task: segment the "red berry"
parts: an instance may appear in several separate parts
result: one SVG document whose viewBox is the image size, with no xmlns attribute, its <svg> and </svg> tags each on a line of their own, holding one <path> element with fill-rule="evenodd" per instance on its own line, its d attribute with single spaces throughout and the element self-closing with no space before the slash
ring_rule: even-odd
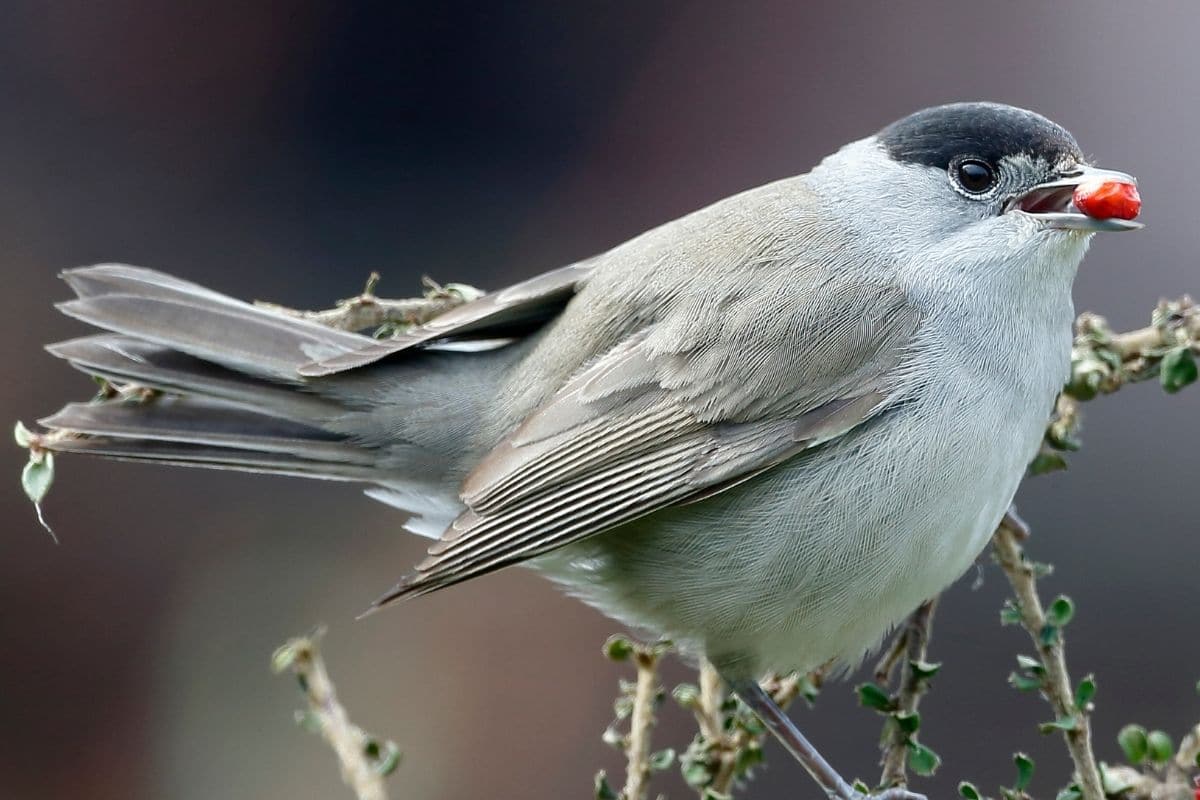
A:
<svg viewBox="0 0 1200 800">
<path fill-rule="evenodd" d="M 1086 215 L 1095 219 L 1107 219 L 1114 218 L 1128 220 L 1136 218 L 1140 212 L 1141 200 L 1135 185 L 1123 182 L 1096 180 L 1082 183 L 1075 188 L 1073 195 L 1073 201 L 1076 207 Z"/>
</svg>

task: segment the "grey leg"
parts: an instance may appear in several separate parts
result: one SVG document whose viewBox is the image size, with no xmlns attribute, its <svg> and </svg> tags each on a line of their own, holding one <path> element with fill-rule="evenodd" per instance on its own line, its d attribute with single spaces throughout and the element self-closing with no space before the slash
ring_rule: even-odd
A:
<svg viewBox="0 0 1200 800">
<path fill-rule="evenodd" d="M 864 795 L 852 788 L 821 755 L 759 684 L 753 680 L 730 680 L 726 678 L 731 688 L 761 720 L 791 754 L 795 757 L 832 800 L 926 800 L 923 795 L 910 792 L 900 787 L 893 787 L 872 795 Z"/>
</svg>

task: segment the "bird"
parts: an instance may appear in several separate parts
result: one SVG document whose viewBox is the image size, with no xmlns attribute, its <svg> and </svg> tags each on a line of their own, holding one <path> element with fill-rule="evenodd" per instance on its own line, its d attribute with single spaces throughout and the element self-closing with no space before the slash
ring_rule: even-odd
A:
<svg viewBox="0 0 1200 800">
<path fill-rule="evenodd" d="M 1069 372 L 1075 274 L 1095 232 L 1139 229 L 1135 178 L 1091 165 L 1068 130 L 1035 112 L 997 103 L 967 102 L 925 108 L 835 151 L 808 172 L 735 194 L 596 255 L 478 297 L 387 339 L 339 330 L 238 300 L 160 271 L 107 263 L 63 272 L 76 296 L 57 308 L 102 331 L 48 346 L 49 352 L 105 382 L 151 390 L 149 403 L 114 399 L 70 404 L 42 421 L 50 449 L 123 459 L 363 483 L 370 496 L 403 512 L 405 529 L 432 539 L 426 558 L 373 606 L 435 592 L 516 564 L 526 565 L 619 622 L 674 641 L 687 658 L 705 658 L 832 799 L 863 800 L 758 684 L 763 674 L 859 662 L 894 626 L 968 570 L 1009 507 Z M 872 800 L 921 798 L 901 786 L 869 794 Z M 1087 200 L 1098 187 L 1127 199 L 1118 207 Z"/>
</svg>

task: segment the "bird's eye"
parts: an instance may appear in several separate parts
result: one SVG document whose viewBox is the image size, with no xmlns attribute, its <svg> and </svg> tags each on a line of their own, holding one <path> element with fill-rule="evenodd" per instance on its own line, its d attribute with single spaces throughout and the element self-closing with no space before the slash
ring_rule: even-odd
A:
<svg viewBox="0 0 1200 800">
<path fill-rule="evenodd" d="M 975 194 L 982 194 L 989 190 L 995 183 L 995 175 L 991 167 L 985 162 L 974 159 L 967 159 L 958 163 L 955 169 L 957 181 L 963 190 Z"/>
</svg>

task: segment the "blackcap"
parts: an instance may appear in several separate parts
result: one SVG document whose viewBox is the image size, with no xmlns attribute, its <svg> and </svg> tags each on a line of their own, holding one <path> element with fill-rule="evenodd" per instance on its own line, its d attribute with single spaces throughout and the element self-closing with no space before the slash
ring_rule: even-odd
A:
<svg viewBox="0 0 1200 800">
<path fill-rule="evenodd" d="M 1071 282 L 1095 231 L 1139 228 L 1133 178 L 1092 168 L 1068 131 L 1035 113 L 997 104 L 967 103 L 922 110 L 837 151 L 810 172 L 743 192 L 647 232 L 600 255 L 484 296 L 391 339 L 331 329 L 244 303 L 160 272 L 106 264 L 64 273 L 79 298 L 59 305 L 63 312 L 109 332 L 52 345 L 50 351 L 92 375 L 160 390 L 156 401 L 71 404 L 42 423 L 79 434 L 55 440 L 54 449 L 168 463 L 363 482 L 372 496 L 403 511 L 408 529 L 435 539 L 425 560 L 378 603 L 432 592 L 517 563 L 530 566 L 619 621 L 670 638 L 691 656 L 706 658 L 834 798 L 857 796 L 757 685 L 765 671 L 806 670 L 833 660 L 853 665 L 917 605 L 941 592 L 973 563 L 1010 503 L 1068 374 L 1072 332 Z M 1125 198 L 1119 208 L 1093 200 L 1097 184 Z"/>
</svg>

